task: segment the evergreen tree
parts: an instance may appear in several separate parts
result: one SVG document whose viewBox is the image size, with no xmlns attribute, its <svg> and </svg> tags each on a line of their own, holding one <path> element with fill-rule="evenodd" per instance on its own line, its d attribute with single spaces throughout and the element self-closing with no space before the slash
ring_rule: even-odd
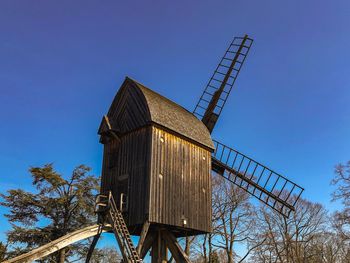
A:
<svg viewBox="0 0 350 263">
<path fill-rule="evenodd" d="M 29 170 L 33 179 L 34 192 L 28 192 L 21 189 L 16 189 L 8 190 L 6 194 L 0 194 L 2 199 L 0 203 L 9 209 L 9 213 L 5 215 L 13 227 L 7 234 L 8 241 L 12 249 L 9 256 L 13 256 L 24 253 L 58 238 L 92 223 L 95 221 L 94 211 L 94 196 L 97 192 L 98 188 L 98 178 L 88 174 L 91 168 L 81 165 L 75 168 L 69 178 L 65 179 L 62 175 L 55 171 L 52 164 L 48 164 L 41 167 L 32 167 Z M 64 249 L 42 260 L 41 262 L 57 262 L 64 263 L 65 259 L 74 255 L 75 260 L 76 259 L 86 254 L 87 243 L 79 243 Z"/>
<path fill-rule="evenodd" d="M 5 260 L 6 253 L 7 249 L 7 247 L 4 243 L 0 242 L 0 261 L 1 263 L 4 259 Z"/>
</svg>

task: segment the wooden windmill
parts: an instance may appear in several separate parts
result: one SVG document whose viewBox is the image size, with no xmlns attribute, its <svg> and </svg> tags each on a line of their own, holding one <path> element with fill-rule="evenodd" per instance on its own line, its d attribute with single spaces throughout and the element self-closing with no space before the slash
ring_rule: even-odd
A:
<svg viewBox="0 0 350 263">
<path fill-rule="evenodd" d="M 138 250 L 126 247 L 123 253 L 126 260 L 140 261 L 151 248 L 152 262 L 161 262 L 166 259 L 168 247 L 176 261 L 181 262 L 189 261 L 176 241 L 177 237 L 209 233 L 211 229 L 211 172 L 214 171 L 232 183 L 242 188 L 269 206 L 288 217 L 303 190 L 301 187 L 279 174 L 241 153 L 212 139 L 211 134 L 251 47 L 253 40 L 246 36 L 236 37 L 229 46 L 204 91 L 192 113 L 134 80 L 126 78 L 112 103 L 107 115 L 103 117 L 99 132 L 104 149 L 101 191 L 106 199 L 113 199 L 114 206 L 122 214 L 129 232 L 133 235 L 140 235 Z M 123 246 L 123 235 L 120 235 L 118 243 Z M 105 194 L 110 192 L 110 198 Z M 119 222 L 121 229 L 123 224 Z"/>
<path fill-rule="evenodd" d="M 153 262 L 166 262 L 169 249 L 176 262 L 189 262 L 188 258 L 177 242 L 178 237 L 209 233 L 211 229 L 211 181 L 212 171 L 222 176 L 235 185 L 243 189 L 286 217 L 291 213 L 302 192 L 303 188 L 265 166 L 239 152 L 212 139 L 211 135 L 254 40 L 247 36 L 234 38 L 209 81 L 192 113 L 175 103 L 127 77 L 114 99 L 107 115 L 104 116 L 99 129 L 100 141 L 104 146 L 101 191 L 96 200 L 96 211 L 99 215 L 98 224 L 78 230 L 22 255 L 4 262 L 30 262 L 44 257 L 82 239 L 94 237 L 86 261 L 89 261 L 95 246 L 102 232 L 114 232 L 123 257 L 123 262 L 141 262 L 150 249 Z M 138 247 L 134 247 L 130 234 L 140 236 Z"/>
</svg>

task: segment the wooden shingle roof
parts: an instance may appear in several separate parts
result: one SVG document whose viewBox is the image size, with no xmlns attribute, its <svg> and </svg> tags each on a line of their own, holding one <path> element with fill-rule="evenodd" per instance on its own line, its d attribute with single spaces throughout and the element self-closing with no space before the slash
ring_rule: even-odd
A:
<svg viewBox="0 0 350 263">
<path fill-rule="evenodd" d="M 155 123 L 192 140 L 209 148 L 214 149 L 213 143 L 209 132 L 205 125 L 190 112 L 184 108 L 172 101 L 155 92 L 134 80 L 127 77 L 121 87 L 113 101 L 107 116 L 113 130 L 122 133 L 144 126 L 151 123 Z"/>
</svg>

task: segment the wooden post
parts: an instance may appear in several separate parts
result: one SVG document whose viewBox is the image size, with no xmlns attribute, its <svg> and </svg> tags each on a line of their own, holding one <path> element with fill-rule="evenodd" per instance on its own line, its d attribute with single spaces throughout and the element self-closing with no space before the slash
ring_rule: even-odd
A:
<svg viewBox="0 0 350 263">
<path fill-rule="evenodd" d="M 161 237 L 160 256 L 160 262 L 163 263 L 167 263 L 167 262 L 168 256 L 167 258 L 168 251 L 166 243 L 164 239 L 162 238 Z"/>
<path fill-rule="evenodd" d="M 66 254 L 66 250 L 67 249 L 63 248 L 59 251 L 59 263 L 63 263 L 65 262 Z"/>
<path fill-rule="evenodd" d="M 156 237 L 154 240 L 152 247 L 152 263 L 167 263 L 167 248 L 165 240 L 162 237 L 162 233 L 160 229 L 158 229 L 156 233 Z"/>
<path fill-rule="evenodd" d="M 142 248 L 143 248 L 146 237 L 149 232 L 148 232 L 150 224 L 147 220 L 143 225 L 142 230 L 141 232 L 139 241 L 137 247 L 137 252 L 140 256 L 141 254 Z"/>
<path fill-rule="evenodd" d="M 156 229 L 158 230 L 148 232 L 142 247 L 140 255 L 142 259 L 146 254 L 148 249 L 152 246 L 151 255 L 152 260 L 150 261 L 153 263 L 167 263 L 168 247 L 172 256 L 177 263 L 191 263 L 188 257 L 183 250 L 177 241 L 175 236 L 172 233 L 165 229 Z"/>
<path fill-rule="evenodd" d="M 141 248 L 140 256 L 143 260 L 149 250 L 152 246 L 156 237 L 154 232 L 148 232 Z"/>
<path fill-rule="evenodd" d="M 94 236 L 92 243 L 90 245 L 88 253 L 86 257 L 85 263 L 89 263 L 92 256 L 94 250 L 99 239 L 101 235 L 101 233 L 98 233 L 98 234 Z"/>
</svg>

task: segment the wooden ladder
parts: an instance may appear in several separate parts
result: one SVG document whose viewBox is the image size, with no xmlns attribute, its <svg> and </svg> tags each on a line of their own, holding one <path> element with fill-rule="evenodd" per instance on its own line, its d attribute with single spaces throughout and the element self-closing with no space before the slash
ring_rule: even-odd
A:
<svg viewBox="0 0 350 263">
<path fill-rule="evenodd" d="M 130 234 L 127 227 L 122 214 L 120 210 L 118 210 L 117 206 L 111 192 L 109 192 L 108 196 L 104 195 L 100 195 L 97 197 L 96 208 L 96 212 L 106 212 L 107 219 L 111 225 L 115 236 L 119 245 L 124 261 L 125 262 L 143 262 L 136 250 L 131 239 Z"/>
</svg>

